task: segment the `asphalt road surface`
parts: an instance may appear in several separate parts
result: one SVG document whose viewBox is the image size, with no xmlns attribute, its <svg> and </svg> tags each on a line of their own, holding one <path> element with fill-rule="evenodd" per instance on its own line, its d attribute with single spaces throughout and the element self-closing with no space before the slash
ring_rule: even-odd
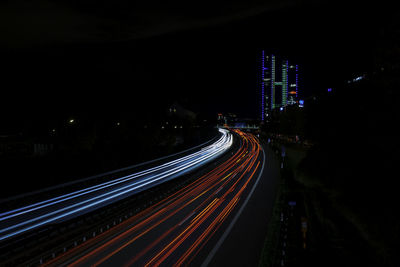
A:
<svg viewBox="0 0 400 267">
<path fill-rule="evenodd" d="M 10 238 L 32 231 L 49 224 L 64 221 L 95 210 L 142 191 L 172 179 L 193 169 L 198 168 L 222 154 L 232 145 L 232 135 L 226 130 L 220 128 L 221 136 L 216 142 L 193 153 L 185 156 L 145 170 L 100 184 L 59 196 L 12 210 L 4 212 L 0 214 L 0 241 L 5 241 Z"/>
<path fill-rule="evenodd" d="M 166 198 L 107 231 L 67 251 L 44 265 L 51 266 L 150 266 L 192 265 L 199 266 L 216 265 L 256 266 L 258 262 L 258 258 L 265 236 L 268 217 L 272 208 L 276 183 L 279 171 L 277 162 L 267 156 L 256 138 L 252 135 L 237 131 L 237 136 L 240 140 L 240 148 L 232 154 L 230 158 L 172 195 Z"/>
</svg>

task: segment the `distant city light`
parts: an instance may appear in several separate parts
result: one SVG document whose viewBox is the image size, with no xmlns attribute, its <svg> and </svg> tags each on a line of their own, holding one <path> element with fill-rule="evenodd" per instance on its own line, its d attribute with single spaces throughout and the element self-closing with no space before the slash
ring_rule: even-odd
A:
<svg viewBox="0 0 400 267">
<path fill-rule="evenodd" d="M 328 88 L 327 90 L 328 92 L 332 92 L 332 88 Z"/>
<path fill-rule="evenodd" d="M 275 57 L 276 56 L 272 55 L 271 66 L 271 85 L 271 96 L 270 94 L 271 102 L 271 109 L 275 108 Z"/>
<path fill-rule="evenodd" d="M 262 120 L 264 120 L 270 110 L 291 105 L 295 105 L 298 100 L 298 65 L 290 64 L 287 59 L 283 60 L 279 57 L 274 55 L 266 56 L 263 50 L 262 52 L 261 65 L 261 110 Z"/>
<path fill-rule="evenodd" d="M 265 111 L 264 102 L 264 97 L 265 91 L 264 93 L 265 88 L 265 84 L 262 82 L 261 85 L 261 119 L 263 122 L 264 118 Z M 265 62 L 264 63 L 265 57 L 265 53 L 263 49 L 262 51 L 262 64 L 261 69 L 262 67 L 262 79 L 263 82 L 264 81 Z"/>
<path fill-rule="evenodd" d="M 280 107 L 280 111 L 283 111 L 284 108 L 282 107 Z"/>
<path fill-rule="evenodd" d="M 358 77 L 351 79 L 353 80 L 348 80 L 347 83 L 357 82 L 365 78 L 365 75 L 361 75 L 363 76 L 358 76 Z"/>
<path fill-rule="evenodd" d="M 74 119 L 70 119 L 69 122 L 71 124 L 72 124 L 76 121 Z"/>
<path fill-rule="evenodd" d="M 304 107 L 304 100 L 299 100 L 299 107 Z"/>
</svg>

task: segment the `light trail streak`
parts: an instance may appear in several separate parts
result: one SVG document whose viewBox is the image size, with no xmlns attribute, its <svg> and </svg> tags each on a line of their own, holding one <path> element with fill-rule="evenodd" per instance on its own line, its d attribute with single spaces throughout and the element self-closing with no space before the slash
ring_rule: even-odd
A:
<svg viewBox="0 0 400 267">
<path fill-rule="evenodd" d="M 163 264 L 176 266 L 187 265 L 193 260 L 230 216 L 242 202 L 243 196 L 260 166 L 259 154 L 262 149 L 253 135 L 237 132 L 242 143 L 238 151 L 223 163 L 170 196 L 108 231 L 69 251 L 47 264 L 51 266 L 56 266 L 66 258 L 72 257 L 74 260 L 66 262 L 72 266 L 84 266 L 88 265 L 95 266 L 112 263 L 113 258 L 119 256 L 121 251 L 134 249 L 133 257 L 125 262 L 125 266 L 139 265 L 156 266 Z"/>
<path fill-rule="evenodd" d="M 144 175 L 149 174 L 162 169 L 184 161 L 189 160 L 198 156 L 203 155 L 208 153 L 212 150 L 218 150 L 225 142 L 227 136 L 223 135 L 216 143 L 201 149 L 201 151 L 197 152 L 181 158 L 171 161 L 155 167 L 126 176 L 107 182 L 84 189 L 80 190 L 60 196 L 40 202 L 36 203 L 20 208 L 5 212 L 0 214 L 0 221 L 14 217 L 22 214 L 65 201 L 75 197 L 94 192 L 120 183 L 125 182 Z M 223 134 L 226 134 L 225 130 L 219 129 Z"/>
<path fill-rule="evenodd" d="M 79 259 L 74 262 L 74 265 L 78 265 L 83 262 L 88 258 L 100 252 L 107 247 L 119 242 L 130 233 L 137 230 L 141 225 L 137 223 L 134 227 L 130 227 L 130 225 L 136 221 L 140 221 L 140 218 L 147 218 L 151 212 L 155 212 L 158 213 L 147 220 L 148 223 L 151 219 L 158 220 L 157 216 L 162 214 L 169 209 L 173 209 L 180 205 L 189 195 L 197 195 L 197 197 L 188 202 L 187 205 L 182 206 L 177 212 L 184 208 L 203 194 L 207 192 L 204 188 L 209 184 L 214 182 L 213 178 L 217 178 L 216 174 L 220 172 L 228 171 L 231 166 L 233 161 L 244 153 L 245 147 L 241 147 L 228 161 L 214 169 L 172 195 L 158 203 L 146 209 L 138 214 L 123 222 L 115 228 L 111 228 L 110 230 L 105 232 L 86 242 L 81 244 L 75 248 L 66 252 L 66 253 L 61 256 L 69 257 L 75 252 L 79 252 L 79 250 L 85 250 L 94 244 L 100 243 L 99 240 L 103 239 L 107 240 L 109 236 L 113 236 L 117 232 L 119 228 L 123 228 L 129 227 L 130 231 L 126 231 L 113 238 L 99 247 L 98 247 L 87 254 L 79 257 Z M 126 246 L 135 241 L 137 239 L 133 239 L 124 245 Z M 50 265 L 57 260 L 55 259 L 45 264 L 46 265 Z M 171 216 L 177 214 L 175 212 L 163 220 L 164 221 Z M 158 209 L 163 209 L 160 211 L 156 212 Z"/>
<path fill-rule="evenodd" d="M 220 139 L 213 144 L 206 147 L 195 153 L 137 173 L 84 189 L 50 199 L 0 214 L 0 235 L 0 241 L 53 222 L 76 216 L 91 211 L 96 208 L 106 205 L 133 194 L 142 190 L 174 178 L 192 169 L 202 165 L 216 157 L 228 149 L 232 144 L 232 136 L 227 130 L 219 129 L 222 134 Z"/>
</svg>

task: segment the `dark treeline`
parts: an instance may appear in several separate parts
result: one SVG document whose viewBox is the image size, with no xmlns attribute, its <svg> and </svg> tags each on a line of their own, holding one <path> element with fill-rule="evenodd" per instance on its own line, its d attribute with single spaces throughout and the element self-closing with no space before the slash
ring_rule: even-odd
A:
<svg viewBox="0 0 400 267">
<path fill-rule="evenodd" d="M 73 180 L 133 165 L 184 150 L 212 139 L 217 133 L 213 121 L 203 115 L 193 113 L 174 103 L 170 108 L 165 107 L 164 113 L 141 117 L 137 113 L 101 114 L 92 115 L 83 113 L 77 113 L 67 116 L 61 116 L 57 119 L 42 121 L 31 124 L 25 124 L 25 128 L 18 132 L 11 134 L 3 134 L 0 141 L 1 149 L 0 159 L 2 167 L 3 177 L 7 177 L 7 185 L 1 193 L 2 198 L 25 192 L 31 191 Z"/>
</svg>

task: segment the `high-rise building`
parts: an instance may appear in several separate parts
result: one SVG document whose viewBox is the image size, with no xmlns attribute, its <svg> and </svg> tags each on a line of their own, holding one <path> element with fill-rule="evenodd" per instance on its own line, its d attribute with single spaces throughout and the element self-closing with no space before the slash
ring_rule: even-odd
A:
<svg viewBox="0 0 400 267">
<path fill-rule="evenodd" d="M 265 50 L 262 51 L 261 70 L 261 117 L 263 121 L 268 117 L 273 109 L 296 104 L 298 96 L 298 65 L 293 65 L 287 60 L 275 55 L 265 55 Z"/>
<path fill-rule="evenodd" d="M 287 94 L 288 98 L 287 103 L 289 105 L 293 105 L 297 103 L 298 99 L 298 65 L 292 65 L 294 64 L 290 65 L 289 64 L 288 73 L 288 90 Z"/>
</svg>

